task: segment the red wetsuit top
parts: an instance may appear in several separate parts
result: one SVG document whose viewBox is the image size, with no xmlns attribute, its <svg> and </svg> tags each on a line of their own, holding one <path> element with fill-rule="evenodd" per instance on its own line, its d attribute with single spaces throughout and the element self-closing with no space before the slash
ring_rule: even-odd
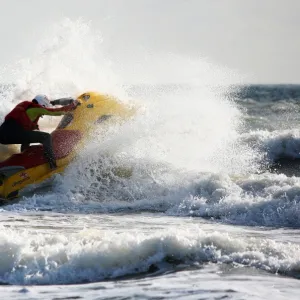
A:
<svg viewBox="0 0 300 300">
<path fill-rule="evenodd" d="M 45 112 L 49 112 L 50 116 L 52 111 L 54 113 L 59 113 L 63 114 L 74 109 L 74 105 L 72 104 L 63 107 L 57 108 L 47 108 L 40 105 L 32 102 L 30 101 L 24 101 L 20 103 L 5 117 L 5 121 L 12 119 L 14 120 L 26 130 L 33 130 L 38 129 L 38 123 L 40 116 L 41 116 L 46 113 L 42 113 L 33 120 L 31 120 L 26 112 L 28 109 L 33 108 L 38 108 Z"/>
</svg>

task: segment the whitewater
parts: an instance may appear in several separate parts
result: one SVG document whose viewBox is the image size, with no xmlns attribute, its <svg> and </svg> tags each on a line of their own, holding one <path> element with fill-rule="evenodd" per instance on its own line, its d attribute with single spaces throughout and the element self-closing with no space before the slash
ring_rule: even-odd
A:
<svg viewBox="0 0 300 300">
<path fill-rule="evenodd" d="M 168 53 L 155 53 L 141 49 L 134 53 L 130 62 L 110 56 L 110 45 L 87 21 L 66 19 L 50 28 L 29 57 L 1 69 L 0 82 L 0 121 L 22 99 L 29 99 L 37 93 L 44 93 L 52 97 L 76 96 L 85 91 L 92 90 L 113 95 L 125 103 L 136 107 L 136 116 L 126 124 L 113 126 L 99 139 L 101 128 L 96 128 L 93 136 L 64 174 L 56 175 L 50 182 L 26 189 L 19 201 L 0 207 L 0 291 L 2 299 L 267 299 L 298 299 L 300 270 L 300 204 L 300 153 L 299 114 L 300 86 L 245 86 L 241 76 L 224 67 L 218 66 L 201 57 L 197 59 Z M 44 116 L 40 124 L 41 128 L 51 131 L 60 120 Z M 117 168 L 130 169 L 130 176 L 120 177 L 112 172 Z M 17 150 L 13 147 L 1 146 L 1 158 Z"/>
</svg>

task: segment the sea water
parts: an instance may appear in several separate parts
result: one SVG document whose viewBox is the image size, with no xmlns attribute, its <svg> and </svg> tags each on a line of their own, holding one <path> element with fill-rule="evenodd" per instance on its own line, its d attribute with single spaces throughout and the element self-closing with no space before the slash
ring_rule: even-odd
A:
<svg viewBox="0 0 300 300">
<path fill-rule="evenodd" d="M 0 291 L 2 299 L 267 299 L 299 299 L 300 253 L 299 225 L 300 174 L 295 166 L 300 155 L 299 114 L 300 86 L 244 86 L 239 76 L 202 58 L 194 59 L 173 54 L 145 53 L 129 66 L 126 62 L 116 61 L 109 57 L 100 34 L 82 20 L 73 21 L 67 19 L 53 27 L 30 57 L 20 61 L 1 73 L 1 118 L 22 99 L 31 99 L 35 93 L 46 92 L 51 98 L 76 95 L 89 90 L 112 94 L 128 105 L 134 105 L 137 110 L 136 116 L 126 124 L 113 126 L 103 134 L 100 126 L 64 173 L 54 177 L 50 184 L 27 190 L 17 202 L 2 207 L 0 218 Z M 57 118 L 44 117 L 40 127 L 51 132 L 58 122 Z M 118 168 L 130 170 L 130 176 L 119 176 L 112 171 Z M 285 166 L 271 167 L 284 157 Z"/>
</svg>

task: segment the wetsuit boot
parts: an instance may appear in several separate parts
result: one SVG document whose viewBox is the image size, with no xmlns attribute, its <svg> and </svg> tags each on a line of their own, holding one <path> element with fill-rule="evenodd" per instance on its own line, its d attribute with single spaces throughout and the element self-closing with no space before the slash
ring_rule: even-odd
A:
<svg viewBox="0 0 300 300">
<path fill-rule="evenodd" d="M 55 156 L 53 151 L 51 135 L 49 134 L 45 140 L 43 141 L 44 153 L 45 157 L 49 164 L 51 170 L 55 170 L 57 167 Z"/>
</svg>

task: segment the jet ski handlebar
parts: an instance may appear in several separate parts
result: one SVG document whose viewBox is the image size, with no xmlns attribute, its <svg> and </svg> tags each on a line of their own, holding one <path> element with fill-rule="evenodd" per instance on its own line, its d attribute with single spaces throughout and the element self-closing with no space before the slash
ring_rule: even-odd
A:
<svg viewBox="0 0 300 300">
<path fill-rule="evenodd" d="M 72 103 L 77 106 L 80 105 L 80 102 L 77 100 L 73 98 L 69 97 L 70 98 L 62 98 L 50 101 L 50 102 L 53 106 L 56 105 L 60 105 L 64 106 L 72 104 Z"/>
</svg>

